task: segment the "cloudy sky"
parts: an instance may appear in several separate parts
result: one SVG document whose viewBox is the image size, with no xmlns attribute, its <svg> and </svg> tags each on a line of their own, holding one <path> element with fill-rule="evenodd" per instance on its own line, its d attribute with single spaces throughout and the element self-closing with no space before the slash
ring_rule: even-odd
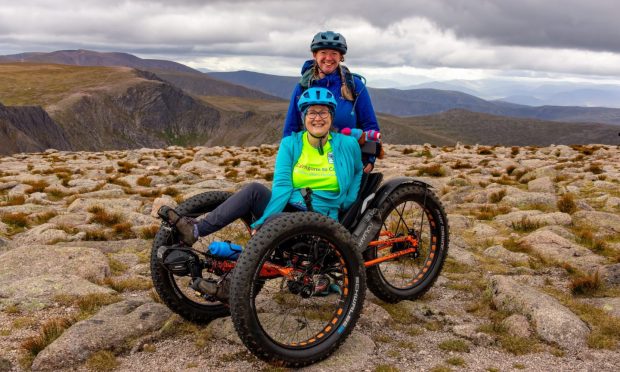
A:
<svg viewBox="0 0 620 372">
<path fill-rule="evenodd" d="M 343 33 L 349 44 L 348 65 L 374 81 L 391 80 L 402 84 L 433 80 L 497 78 L 550 81 L 591 81 L 620 84 L 620 3 L 616 0 L 441 0 L 428 1 L 408 0 L 265 1 L 151 0 L 17 0 L 0 0 L 0 54 L 82 48 L 103 51 L 124 51 L 146 58 L 166 58 L 197 67 L 223 71 L 245 69 L 282 75 L 297 75 L 302 61 L 309 56 L 309 42 L 317 31 L 330 29 Z"/>
</svg>

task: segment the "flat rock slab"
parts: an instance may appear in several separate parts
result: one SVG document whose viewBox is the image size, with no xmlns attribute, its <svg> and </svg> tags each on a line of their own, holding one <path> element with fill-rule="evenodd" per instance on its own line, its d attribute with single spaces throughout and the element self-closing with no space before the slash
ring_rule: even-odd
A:
<svg viewBox="0 0 620 372">
<path fill-rule="evenodd" d="M 74 240 L 74 235 L 69 234 L 63 230 L 57 229 L 57 224 L 46 223 L 34 227 L 18 235 L 14 236 L 14 245 L 20 246 L 30 244 L 52 244 L 56 242 Z"/>
<path fill-rule="evenodd" d="M 606 235 L 611 235 L 620 234 L 620 215 L 612 213 L 593 211 L 580 211 L 573 214 L 573 220 L 577 225 L 590 226 L 595 230 Z"/>
<path fill-rule="evenodd" d="M 38 354 L 32 365 L 32 370 L 56 370 L 73 366 L 84 361 L 95 352 L 102 350 L 117 350 L 123 348 L 127 340 L 142 336 L 159 329 L 171 315 L 171 311 L 166 306 L 152 302 L 146 302 L 133 300 L 121 302 L 107 306 L 91 318 L 77 323 L 68 329 L 54 342 Z"/>
<path fill-rule="evenodd" d="M 116 292 L 114 290 L 94 284 L 85 279 L 78 276 L 67 274 L 48 274 L 26 278 L 3 285 L 0 289 L 0 308 L 10 304 L 17 305 L 21 308 L 27 310 L 39 310 L 44 308 L 51 304 L 57 295 L 84 296 L 90 294 L 111 294 Z"/>
<path fill-rule="evenodd" d="M 505 203 L 517 207 L 525 207 L 533 205 L 541 205 L 546 206 L 552 208 L 556 208 L 557 199 L 556 195 L 551 193 L 529 192 L 521 192 L 508 195 L 502 199 L 502 203 Z"/>
<path fill-rule="evenodd" d="M 519 283 L 508 277 L 499 275 L 491 276 L 490 285 L 494 305 L 500 310 L 525 315 L 534 325 L 535 331 L 543 340 L 556 343 L 562 347 L 571 350 L 576 350 L 586 347 L 586 340 L 590 332 L 588 326 L 576 315 L 552 297 L 533 288 Z"/>
<path fill-rule="evenodd" d="M 518 243 L 528 245 L 531 249 L 542 257 L 549 260 L 561 263 L 566 262 L 586 272 L 590 272 L 596 270 L 605 260 L 604 258 L 595 254 L 586 248 L 570 241 L 558 235 L 551 231 L 538 230 L 520 239 Z"/>
<path fill-rule="evenodd" d="M 107 256 L 95 249 L 76 246 L 74 247 L 51 245 L 27 245 L 18 247 L 0 255 L 0 286 L 19 280 L 44 274 L 68 274 L 87 279 L 101 280 L 110 275 L 110 271 Z"/>
<path fill-rule="evenodd" d="M 486 249 L 483 253 L 485 256 L 498 259 L 501 261 L 510 263 L 526 265 L 529 261 L 529 255 L 524 253 L 516 252 L 512 252 L 500 245 L 496 245 Z"/>
<path fill-rule="evenodd" d="M 68 212 L 83 212 L 94 206 L 102 206 L 107 209 L 122 211 L 132 211 L 137 212 L 142 205 L 142 201 L 127 198 L 109 199 L 89 199 L 77 198 L 67 209 Z"/>
<path fill-rule="evenodd" d="M 529 210 L 525 211 L 518 211 L 509 213 L 504 215 L 500 215 L 494 218 L 495 221 L 501 222 L 510 228 L 514 224 L 520 223 L 525 219 L 533 223 L 541 225 L 560 225 L 567 226 L 571 224 L 572 220 L 569 214 L 560 212 L 546 213 L 536 210 Z"/>
</svg>

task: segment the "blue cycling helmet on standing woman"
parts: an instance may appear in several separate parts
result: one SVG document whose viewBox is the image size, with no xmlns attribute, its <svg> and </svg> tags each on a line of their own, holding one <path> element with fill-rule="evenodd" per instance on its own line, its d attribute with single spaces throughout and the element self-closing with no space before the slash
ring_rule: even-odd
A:
<svg viewBox="0 0 620 372">
<path fill-rule="evenodd" d="M 332 117 L 333 118 L 337 106 L 337 102 L 334 96 L 328 89 L 319 87 L 312 87 L 304 91 L 299 98 L 297 106 L 302 115 L 302 120 L 304 119 L 307 111 L 308 107 L 315 105 L 327 106 L 329 110 Z"/>
<path fill-rule="evenodd" d="M 343 55 L 345 55 L 347 51 L 347 46 L 346 39 L 339 33 L 331 31 L 324 32 L 320 32 L 315 35 L 311 43 L 311 51 L 314 52 L 324 49 L 331 49 L 339 51 Z"/>
</svg>

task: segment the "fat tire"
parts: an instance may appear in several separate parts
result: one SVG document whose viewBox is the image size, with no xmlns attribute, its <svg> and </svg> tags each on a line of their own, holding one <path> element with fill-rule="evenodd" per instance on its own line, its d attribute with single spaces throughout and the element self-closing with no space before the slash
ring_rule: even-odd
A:
<svg viewBox="0 0 620 372">
<path fill-rule="evenodd" d="M 178 291 L 173 278 L 173 274 L 160 265 L 157 255 L 157 249 L 163 245 L 171 245 L 177 243 L 169 231 L 161 226 L 154 239 L 152 247 L 150 264 L 151 268 L 151 275 L 155 290 L 163 302 L 173 311 L 188 320 L 197 323 L 207 323 L 214 319 L 229 315 L 229 310 L 227 306 L 223 304 L 203 305 L 190 300 L 182 292 Z M 212 191 L 199 194 L 192 197 L 181 203 L 176 209 L 181 215 L 195 217 L 210 212 L 230 197 L 233 193 L 220 191 Z M 242 219 L 246 224 L 250 224 L 249 216 Z"/>
<path fill-rule="evenodd" d="M 276 218 L 263 227 L 252 238 L 238 260 L 232 278 L 230 304 L 232 319 L 238 335 L 248 349 L 258 357 L 272 364 L 287 367 L 303 367 L 325 359 L 335 351 L 346 339 L 353 329 L 360 315 L 365 295 L 365 271 L 360 253 L 356 251 L 350 234 L 342 225 L 323 215 L 312 212 L 299 212 L 295 213 L 286 213 Z M 302 349 L 283 346 L 270 338 L 262 328 L 254 309 L 251 291 L 256 272 L 262 264 L 265 256 L 274 247 L 293 235 L 305 233 L 320 236 L 329 240 L 333 245 L 338 247 L 349 271 L 350 279 L 357 290 L 347 298 L 347 309 L 344 313 L 350 315 L 348 323 L 342 322 L 343 328 L 341 334 L 334 330 L 320 342 Z"/>
<path fill-rule="evenodd" d="M 430 268 L 424 278 L 417 284 L 405 289 L 397 288 L 389 284 L 384 277 L 378 264 L 366 269 L 367 281 L 367 288 L 378 298 L 389 303 L 396 303 L 403 300 L 414 300 L 425 294 L 433 285 L 439 276 L 448 253 L 449 241 L 449 227 L 444 208 L 438 197 L 427 187 L 416 185 L 404 185 L 393 191 L 388 198 L 379 207 L 379 212 L 383 223 L 394 207 L 405 201 L 414 201 L 420 206 L 425 205 L 426 209 L 436 223 L 435 227 L 430 229 L 437 238 L 437 250 Z M 376 258 L 376 251 L 370 247 L 363 255 L 366 261 Z"/>
</svg>

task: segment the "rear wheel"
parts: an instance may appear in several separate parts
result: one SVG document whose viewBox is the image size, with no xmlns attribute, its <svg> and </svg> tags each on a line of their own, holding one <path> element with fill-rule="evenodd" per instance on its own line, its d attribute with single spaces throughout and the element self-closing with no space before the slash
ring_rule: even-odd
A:
<svg viewBox="0 0 620 372">
<path fill-rule="evenodd" d="M 384 301 L 393 303 L 403 300 L 412 300 L 418 298 L 428 291 L 438 277 L 448 253 L 449 237 L 449 231 L 448 222 L 442 204 L 434 193 L 426 187 L 415 185 L 406 185 L 398 188 L 379 206 L 379 211 L 383 224 L 378 240 L 410 236 L 418 241 L 418 247 L 414 252 L 367 268 L 367 284 L 373 294 Z M 369 261 L 413 247 L 408 241 L 394 244 L 383 249 L 375 247 L 369 247 L 364 253 L 364 260 Z"/>
<path fill-rule="evenodd" d="M 242 341 L 255 355 L 268 362 L 290 367 L 300 367 L 320 361 L 335 351 L 351 332 L 360 314 L 365 294 L 365 274 L 360 255 L 354 249 L 350 234 L 337 222 L 325 216 L 310 212 L 299 212 L 281 216 L 266 224 L 251 240 L 238 261 L 232 276 L 230 304 L 234 325 Z M 286 272 L 274 275 L 266 275 L 274 264 Z"/>
<path fill-rule="evenodd" d="M 154 238 L 151 255 L 151 274 L 155 289 L 162 300 L 170 309 L 187 319 L 194 322 L 205 323 L 216 318 L 229 315 L 229 310 L 227 306 L 214 299 L 207 298 L 195 291 L 189 286 L 191 278 L 187 276 L 176 276 L 160 264 L 157 255 L 157 251 L 160 246 L 169 246 L 180 242 L 171 232 L 162 226 Z M 215 233 L 209 235 L 200 239 L 193 245 L 193 249 L 205 252 L 211 242 L 229 240 L 244 247 L 250 239 L 250 231 L 249 226 L 251 219 L 250 215 L 236 221 Z M 195 195 L 182 203 L 175 209 L 182 215 L 197 218 L 213 210 L 231 196 L 232 193 L 217 191 Z M 203 270 L 203 277 L 218 280 L 218 276 Z"/>
</svg>

